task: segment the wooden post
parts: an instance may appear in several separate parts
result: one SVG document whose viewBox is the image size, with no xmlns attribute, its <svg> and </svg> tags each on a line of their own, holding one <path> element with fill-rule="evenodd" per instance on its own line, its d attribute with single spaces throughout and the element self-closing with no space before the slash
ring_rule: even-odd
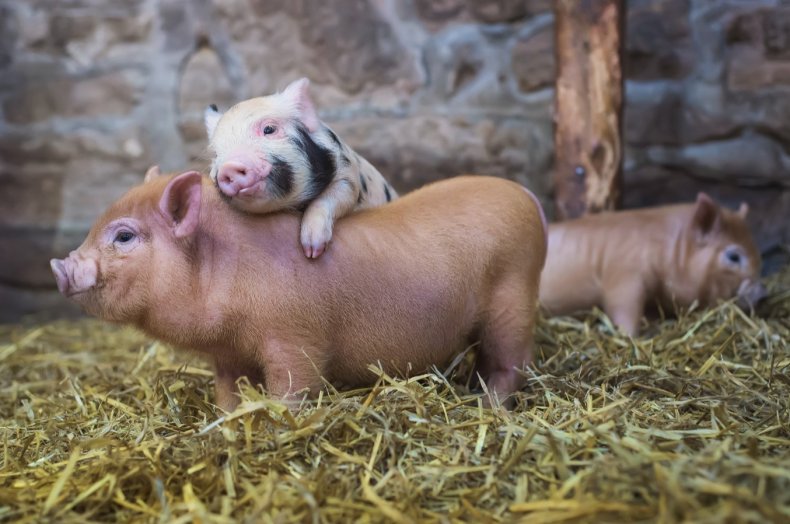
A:
<svg viewBox="0 0 790 524">
<path fill-rule="evenodd" d="M 613 209 L 619 205 L 622 173 L 622 108 L 623 88 L 621 63 L 624 22 L 624 0 L 555 0 L 555 49 L 557 65 L 557 76 L 555 97 L 555 147 L 556 155 L 554 177 L 556 212 L 558 219 L 574 218 L 584 214 Z"/>
</svg>

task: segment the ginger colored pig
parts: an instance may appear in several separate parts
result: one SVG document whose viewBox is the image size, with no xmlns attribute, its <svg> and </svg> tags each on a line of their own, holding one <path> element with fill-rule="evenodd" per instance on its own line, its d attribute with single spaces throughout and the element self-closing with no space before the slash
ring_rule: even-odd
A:
<svg viewBox="0 0 790 524">
<path fill-rule="evenodd" d="M 304 210 L 300 234 L 303 251 L 308 258 L 318 258 L 326 249 L 331 239 L 335 220 L 356 210 L 382 205 L 397 198 L 397 193 L 374 167 L 337 136 L 319 117 L 309 94 L 309 80 L 303 78 L 292 83 L 281 92 L 240 102 L 223 114 L 214 106 L 209 106 L 204 114 L 213 159 L 210 174 L 220 192 L 237 208 L 252 213 L 260 214 L 289 209 Z"/>
<path fill-rule="evenodd" d="M 540 302 L 550 314 L 567 314 L 599 305 L 626 334 L 636 335 L 646 306 L 658 305 L 672 312 L 676 306 L 688 308 L 695 300 L 704 307 L 737 296 L 750 307 L 765 296 L 765 290 L 759 282 L 761 259 L 745 221 L 749 206 L 743 203 L 737 212 L 721 208 L 706 194 L 700 193 L 695 203 L 626 211 L 602 213 L 549 225 L 549 251 L 540 286 Z"/>
<path fill-rule="evenodd" d="M 533 196 L 514 182 L 489 177 L 461 177 L 432 184 L 388 205 L 355 213 L 339 221 L 333 248 L 318 259 L 306 259 L 298 248 L 299 214 L 286 212 L 262 215 L 245 214 L 227 205 L 208 179 L 196 172 L 157 176 L 151 171 L 147 182 L 129 191 L 97 220 L 84 243 L 65 260 L 51 260 L 59 290 L 93 315 L 110 321 L 133 324 L 152 336 L 184 349 L 196 350 L 213 363 L 216 371 L 216 404 L 229 411 L 238 403 L 236 380 L 245 375 L 254 383 L 264 384 L 271 395 L 286 399 L 307 387 L 314 395 L 322 386 L 321 375 L 332 383 L 355 386 L 371 383 L 375 377 L 367 367 L 378 362 L 393 374 L 444 364 L 472 341 L 481 340 L 478 371 L 501 400 L 524 384 L 516 370 L 531 361 L 540 274 L 546 256 L 546 233 L 541 208 Z"/>
</svg>

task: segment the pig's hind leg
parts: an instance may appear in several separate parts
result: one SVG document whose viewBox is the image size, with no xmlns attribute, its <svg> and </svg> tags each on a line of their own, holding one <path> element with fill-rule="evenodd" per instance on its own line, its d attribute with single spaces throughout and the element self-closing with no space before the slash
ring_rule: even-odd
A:
<svg viewBox="0 0 790 524">
<path fill-rule="evenodd" d="M 332 236 L 334 221 L 351 212 L 356 205 L 360 190 L 357 185 L 346 178 L 337 178 L 306 208 L 302 221 L 300 239 L 305 255 L 309 258 L 317 258 L 325 251 Z"/>
<path fill-rule="evenodd" d="M 512 408 L 514 401 L 507 397 L 522 387 L 524 380 L 519 371 L 531 362 L 534 339 L 534 327 L 537 308 L 537 285 L 533 290 L 523 283 L 510 280 L 502 283 L 495 288 L 491 296 L 490 306 L 486 312 L 481 331 L 481 346 L 478 356 L 477 370 L 491 394 L 496 396 L 506 407 Z"/>
</svg>

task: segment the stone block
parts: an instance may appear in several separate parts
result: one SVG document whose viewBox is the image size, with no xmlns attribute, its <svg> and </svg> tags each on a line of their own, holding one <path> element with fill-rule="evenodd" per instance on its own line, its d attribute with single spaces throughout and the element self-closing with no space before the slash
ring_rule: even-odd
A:
<svg viewBox="0 0 790 524">
<path fill-rule="evenodd" d="M 552 161 L 551 120 L 529 121 L 517 118 L 509 118 L 416 116 L 403 119 L 359 119 L 329 123 L 337 133 L 384 174 L 399 192 L 410 191 L 435 180 L 463 174 L 474 174 L 498 176 L 518 181 L 540 193 L 546 193 L 549 180 L 548 173 Z"/>
<path fill-rule="evenodd" d="M 55 289 L 39 289 L 10 286 L 0 283 L 0 323 L 38 322 L 42 322 L 65 318 L 76 318 L 82 316 L 80 309 L 64 297 Z"/>
<path fill-rule="evenodd" d="M 693 69 L 695 57 L 689 21 L 689 0 L 632 0 L 627 3 L 627 11 L 624 66 L 624 76 L 629 79 L 647 80 L 651 79 L 683 78 L 689 75 Z"/>
<path fill-rule="evenodd" d="M 553 88 L 555 82 L 556 70 L 554 47 L 554 32 L 553 25 L 545 28 L 533 34 L 518 39 L 513 49 L 511 67 L 517 82 L 519 90 L 526 93 L 540 89 Z"/>
<path fill-rule="evenodd" d="M 140 101 L 144 84 L 141 72 L 134 70 L 126 70 L 77 78 L 66 77 L 62 78 L 41 79 L 31 84 L 21 84 L 2 102 L 6 121 L 16 124 L 28 124 L 46 120 L 54 116 L 83 118 L 114 115 L 121 116 L 128 115 Z"/>
<path fill-rule="evenodd" d="M 0 222 L 4 227 L 13 226 L 35 226 L 39 227 L 56 225 L 61 216 L 61 197 L 64 180 L 61 172 L 55 168 L 41 173 L 32 173 L 22 168 L 6 166 L 0 166 Z"/>
<path fill-rule="evenodd" d="M 204 47 L 199 49 L 189 57 L 183 69 L 179 80 L 178 97 L 179 112 L 183 115 L 196 112 L 202 119 L 204 109 L 210 104 L 217 104 L 223 111 L 236 102 L 230 81 L 216 52 L 211 47 Z"/>
<path fill-rule="evenodd" d="M 65 233 L 53 227 L 16 227 L 2 226 L 0 230 L 0 244 L 3 248 L 0 252 L 0 283 L 17 287 L 42 288 L 55 289 L 55 284 L 49 264 L 50 258 L 66 256 L 73 249 L 79 246 L 88 231 L 84 230 Z"/>
</svg>

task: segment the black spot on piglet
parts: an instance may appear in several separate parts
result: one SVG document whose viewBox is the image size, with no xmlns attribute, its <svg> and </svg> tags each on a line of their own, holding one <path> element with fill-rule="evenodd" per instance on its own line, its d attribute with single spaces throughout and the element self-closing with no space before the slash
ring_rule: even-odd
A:
<svg viewBox="0 0 790 524">
<path fill-rule="evenodd" d="M 287 196 L 293 189 L 294 176 L 292 168 L 286 161 L 279 157 L 273 155 L 272 162 L 272 168 L 268 178 L 268 184 L 269 190 L 274 198 L 281 198 Z"/>
<path fill-rule="evenodd" d="M 389 188 L 386 184 L 384 187 L 384 189 L 387 202 L 390 202 L 391 200 L 391 196 Z"/>
<path fill-rule="evenodd" d="M 217 105 L 212 103 L 212 104 L 209 105 L 209 107 L 212 111 L 217 112 L 218 112 L 218 108 Z"/>
<path fill-rule="evenodd" d="M 295 147 L 305 152 L 310 167 L 312 178 L 306 199 L 311 199 L 323 192 L 330 183 L 334 180 L 336 173 L 336 164 L 333 156 L 330 151 L 316 143 L 303 125 L 297 125 L 296 130 L 299 137 L 292 137 L 291 140 Z"/>
<path fill-rule="evenodd" d="M 360 174 L 360 182 L 362 190 L 363 193 L 367 194 L 368 188 L 367 189 L 367 184 L 364 175 L 363 175 Z"/>
</svg>

